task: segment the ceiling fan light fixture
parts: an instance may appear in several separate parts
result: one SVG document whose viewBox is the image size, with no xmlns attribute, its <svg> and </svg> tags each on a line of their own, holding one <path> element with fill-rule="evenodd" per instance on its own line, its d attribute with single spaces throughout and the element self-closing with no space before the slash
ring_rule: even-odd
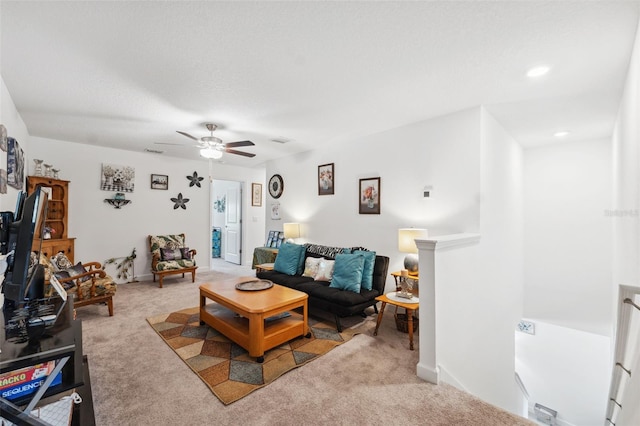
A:
<svg viewBox="0 0 640 426">
<path fill-rule="evenodd" d="M 205 158 L 210 159 L 220 159 L 223 155 L 222 151 L 217 150 L 211 147 L 209 147 L 200 150 L 200 155 Z"/>
</svg>

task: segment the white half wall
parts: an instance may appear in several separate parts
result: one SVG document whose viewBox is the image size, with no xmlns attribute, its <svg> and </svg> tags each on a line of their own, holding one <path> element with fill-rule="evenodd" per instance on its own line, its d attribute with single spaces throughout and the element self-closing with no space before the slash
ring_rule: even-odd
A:
<svg viewBox="0 0 640 426">
<path fill-rule="evenodd" d="M 527 318 L 611 337 L 613 295 L 611 283 L 612 271 L 612 217 L 606 213 L 611 210 L 611 142 L 607 140 L 568 142 L 526 149 L 524 154 L 525 172 L 525 302 L 524 313 Z"/>
<path fill-rule="evenodd" d="M 186 245 L 199 251 L 196 259 L 202 272 L 208 270 L 211 248 L 210 208 L 212 201 L 210 196 L 209 165 L 207 161 L 196 161 L 166 157 L 155 154 L 126 151 L 83 144 L 33 137 L 31 143 L 32 158 L 40 158 L 60 169 L 60 179 L 69 180 L 69 237 L 76 237 L 75 248 L 76 262 L 94 260 L 102 262 L 109 258 L 129 255 L 134 247 L 138 256 L 135 262 L 136 277 L 150 278 L 150 256 L 148 252 L 148 235 L 186 233 Z M 135 188 L 133 193 L 126 193 L 126 197 L 134 202 L 117 210 L 103 201 L 113 197 L 115 193 L 100 190 L 101 163 L 111 163 L 136 167 Z M 265 216 L 260 208 L 250 207 L 250 190 L 243 194 L 245 231 L 243 238 L 243 247 L 254 247 L 263 244 L 264 221 L 246 219 Z M 211 174 L 214 178 L 242 181 L 246 189 L 252 182 L 264 182 L 264 170 L 244 168 L 213 163 Z M 150 177 L 152 173 L 169 175 L 169 190 L 150 190 Z M 177 197 L 178 193 L 189 199 L 186 209 L 174 209 L 174 203 L 169 199 Z M 188 175 L 192 175 L 194 171 L 205 178 L 201 183 L 202 187 L 189 187 Z M 251 260 L 252 250 L 245 250 L 244 263 Z M 33 165 L 29 165 L 29 173 L 33 173 Z"/>
</svg>

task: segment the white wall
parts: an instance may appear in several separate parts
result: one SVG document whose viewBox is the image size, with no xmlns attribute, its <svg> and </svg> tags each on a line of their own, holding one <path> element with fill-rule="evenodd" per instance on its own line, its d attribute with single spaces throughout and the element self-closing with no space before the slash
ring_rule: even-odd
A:
<svg viewBox="0 0 640 426">
<path fill-rule="evenodd" d="M 31 144 L 32 158 L 40 158 L 60 169 L 60 179 L 70 180 L 69 191 L 69 237 L 76 237 L 75 250 L 76 261 L 96 260 L 101 262 L 108 258 L 129 255 L 135 246 L 138 256 L 135 262 L 135 272 L 138 277 L 149 277 L 150 260 L 147 235 L 186 233 L 186 244 L 200 253 L 196 258 L 202 271 L 209 269 L 210 249 L 210 190 L 208 162 L 170 158 L 155 154 L 125 151 L 82 144 L 33 137 Z M 102 162 L 134 166 L 136 172 L 134 192 L 125 195 L 134 202 L 119 209 L 115 209 L 104 202 L 104 198 L 113 198 L 114 192 L 100 191 L 100 175 Z M 264 171 L 260 169 L 250 169 L 214 164 L 211 171 L 213 177 L 247 182 L 264 180 Z M 246 225 L 243 247 L 252 247 L 262 244 L 263 222 L 247 220 L 247 217 L 262 217 L 264 212 L 247 207 L 243 218 Z M 169 175 L 169 190 L 150 190 L 150 177 L 152 173 Z M 170 199 L 179 193 L 189 200 L 186 210 L 173 208 L 174 204 Z M 206 179 L 201 182 L 203 187 L 190 186 L 186 177 L 195 171 Z M 246 190 L 243 199 L 244 205 L 250 206 L 250 193 Z M 244 261 L 250 260 L 251 253 L 244 252 Z M 34 166 L 30 165 L 29 173 L 33 172 Z"/>
<path fill-rule="evenodd" d="M 468 110 L 367 136 L 345 145 L 327 147 L 268 162 L 266 180 L 276 173 L 284 178 L 284 191 L 280 199 L 281 220 L 271 220 L 270 207 L 275 200 L 266 192 L 266 230 L 282 230 L 282 222 L 301 222 L 301 241 L 338 246 L 363 246 L 391 258 L 390 271 L 401 269 L 404 256 L 397 248 L 397 229 L 407 227 L 427 227 L 431 235 L 465 231 L 473 232 L 479 229 L 480 155 L 479 130 L 479 108 Z M 359 178 L 381 177 L 381 215 L 362 215 L 358 214 Z M 335 194 L 319 196 L 317 179 L 318 165 L 335 163 Z M 424 185 L 434 185 L 433 199 L 423 199 Z"/>
<path fill-rule="evenodd" d="M 481 169 L 480 244 L 449 251 L 441 251 L 436 257 L 436 351 L 437 363 L 443 371 L 443 379 L 459 386 L 487 401 L 517 414 L 523 411 L 523 402 L 514 380 L 515 364 L 514 327 L 522 313 L 523 274 L 522 195 L 522 150 L 487 111 L 481 109 L 481 153 Z"/>
<path fill-rule="evenodd" d="M 4 81 L 0 77 L 0 124 L 3 124 L 6 128 L 9 136 L 16 139 L 25 153 L 25 163 L 27 167 L 34 157 L 30 155 L 29 148 L 29 142 L 30 138 L 26 127 L 12 100 Z M 0 194 L 0 211 L 14 211 L 16 199 L 19 190 L 7 185 L 7 194 Z M 7 171 L 7 157 L 6 152 L 0 151 L 0 169 Z M 22 189 L 26 190 L 26 186 Z"/>
<path fill-rule="evenodd" d="M 620 284 L 640 287 L 640 119 L 640 32 L 638 30 L 613 138 L 613 160 L 614 192 L 613 209 L 619 216 L 612 217 L 614 242 L 613 282 L 612 287 L 616 288 Z M 616 421 L 617 425 L 640 425 L 640 411 L 637 404 L 640 393 L 640 381 L 636 376 L 629 385 L 621 402 L 623 407 Z M 615 308 L 612 315 L 617 316 Z"/>
<path fill-rule="evenodd" d="M 525 317 L 607 336 L 611 336 L 612 322 L 612 291 L 611 282 L 612 266 L 612 218 L 607 215 L 607 210 L 611 209 L 611 142 L 607 140 L 591 140 L 555 144 L 525 150 Z"/>
</svg>

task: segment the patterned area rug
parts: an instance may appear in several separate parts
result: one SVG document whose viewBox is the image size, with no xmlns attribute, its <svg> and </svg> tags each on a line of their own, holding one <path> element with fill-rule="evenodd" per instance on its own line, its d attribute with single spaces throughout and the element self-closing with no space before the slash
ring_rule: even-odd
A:
<svg viewBox="0 0 640 426">
<path fill-rule="evenodd" d="M 311 338 L 301 337 L 266 352 L 263 363 L 257 363 L 246 350 L 231 341 L 209 326 L 199 324 L 199 306 L 149 318 L 146 320 L 162 338 L 176 353 L 204 382 L 226 406 L 242 398 L 255 390 L 267 385 L 282 375 L 317 358 L 349 340 L 359 332 L 355 329 L 344 329 L 342 333 L 336 332 L 335 323 L 326 323 L 310 318 L 308 320 L 311 333 Z"/>
</svg>

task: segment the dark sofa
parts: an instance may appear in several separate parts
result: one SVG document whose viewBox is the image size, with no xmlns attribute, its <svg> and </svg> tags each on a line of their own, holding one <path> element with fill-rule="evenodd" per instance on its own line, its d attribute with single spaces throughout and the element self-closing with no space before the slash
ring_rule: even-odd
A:
<svg viewBox="0 0 640 426">
<path fill-rule="evenodd" d="M 342 326 L 340 322 L 340 318 L 364 313 L 365 308 L 372 306 L 377 314 L 376 297 L 384 294 L 385 286 L 389 263 L 389 257 L 376 255 L 373 273 L 373 283 L 372 290 L 361 289 L 359 293 L 330 287 L 330 281 L 316 281 L 311 277 L 302 276 L 301 274 L 291 275 L 275 271 L 262 271 L 255 273 L 258 278 L 269 280 L 277 284 L 298 290 L 308 294 L 308 300 L 310 308 L 319 309 L 332 313 L 335 318 L 337 330 L 342 332 Z M 345 249 L 339 248 L 309 244 L 305 244 L 305 257 L 323 257 L 327 259 L 334 259 L 336 254 L 340 253 Z"/>
</svg>

